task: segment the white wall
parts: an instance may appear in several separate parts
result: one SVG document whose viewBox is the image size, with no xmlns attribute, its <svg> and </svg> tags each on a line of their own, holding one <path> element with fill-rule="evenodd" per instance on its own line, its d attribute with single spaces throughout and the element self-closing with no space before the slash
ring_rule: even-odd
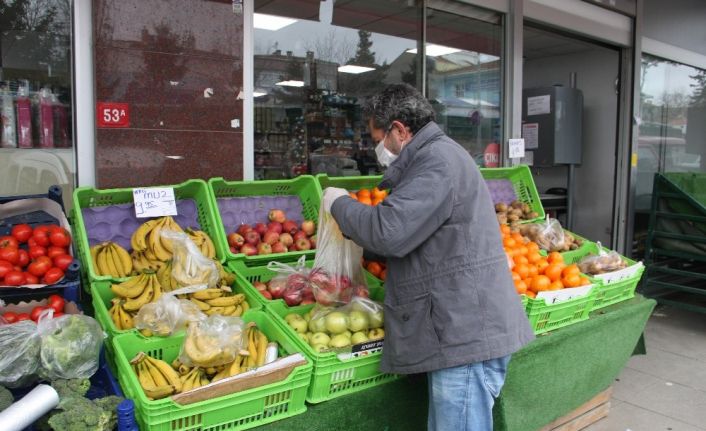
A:
<svg viewBox="0 0 706 431">
<path fill-rule="evenodd" d="M 615 81 L 619 73 L 619 56 L 618 51 L 597 47 L 596 49 L 573 54 L 528 60 L 524 63 L 524 88 L 528 88 L 558 84 L 569 86 L 569 76 L 571 72 L 577 72 L 577 86 L 584 94 L 582 164 L 576 170 L 576 178 L 574 204 L 574 231 L 594 241 L 598 240 L 605 244 L 610 244 L 613 206 L 618 102 L 618 98 L 615 90 Z M 567 167 L 534 169 L 536 183 L 540 193 L 551 187 L 566 187 Z"/>
</svg>

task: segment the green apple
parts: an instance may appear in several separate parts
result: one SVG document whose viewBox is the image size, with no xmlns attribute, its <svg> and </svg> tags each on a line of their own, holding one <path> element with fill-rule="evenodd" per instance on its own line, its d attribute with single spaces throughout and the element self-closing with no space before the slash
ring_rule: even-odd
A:
<svg viewBox="0 0 706 431">
<path fill-rule="evenodd" d="M 309 341 L 312 346 L 317 344 L 328 345 L 330 338 L 326 333 L 322 332 L 316 332 L 318 333 L 313 333 L 309 339 L 311 341 Z"/>
<path fill-rule="evenodd" d="M 308 328 L 308 325 L 306 321 L 302 318 L 298 319 L 294 319 L 289 322 L 289 325 L 297 332 L 302 334 L 307 332 Z"/>
<path fill-rule="evenodd" d="M 362 332 L 357 332 L 352 335 L 351 340 L 351 344 L 355 345 L 363 343 L 368 341 L 368 337 L 366 333 L 361 331 Z"/>
<path fill-rule="evenodd" d="M 316 345 L 312 345 L 312 349 L 316 352 L 319 353 L 323 351 L 328 350 L 328 345 L 320 344 L 314 344 Z"/>
<path fill-rule="evenodd" d="M 307 333 L 297 333 L 297 334 L 304 342 L 309 343 L 309 337 Z"/>
<path fill-rule="evenodd" d="M 369 325 L 369 321 L 367 313 L 360 311 L 354 310 L 349 313 L 349 329 L 353 332 L 357 332 L 367 330 Z"/>
<path fill-rule="evenodd" d="M 317 317 L 316 319 L 312 319 L 308 322 L 308 326 L 310 331 L 315 333 L 318 332 L 322 332 L 326 331 L 326 329 L 324 317 Z"/>
<path fill-rule="evenodd" d="M 350 345 L 350 338 L 349 338 L 342 334 L 338 334 L 331 338 L 331 339 L 328 344 L 329 347 L 334 348 L 341 348 Z"/>
<path fill-rule="evenodd" d="M 334 311 L 325 316 L 325 323 L 326 331 L 334 335 L 339 334 L 346 332 L 348 325 L 348 317 L 345 313 L 338 311 Z"/>
<path fill-rule="evenodd" d="M 303 318 L 299 315 L 295 313 L 289 313 L 291 314 L 287 314 L 284 319 L 289 324 L 294 320 L 302 319 Z"/>
<path fill-rule="evenodd" d="M 370 330 L 368 334 L 368 338 L 371 340 L 383 339 L 384 337 L 384 330 L 380 328 L 375 328 Z"/>
<path fill-rule="evenodd" d="M 374 312 L 372 312 L 368 313 L 369 324 L 369 328 L 373 329 L 376 328 L 382 328 L 384 325 L 384 314 L 382 308 L 381 310 Z"/>
</svg>

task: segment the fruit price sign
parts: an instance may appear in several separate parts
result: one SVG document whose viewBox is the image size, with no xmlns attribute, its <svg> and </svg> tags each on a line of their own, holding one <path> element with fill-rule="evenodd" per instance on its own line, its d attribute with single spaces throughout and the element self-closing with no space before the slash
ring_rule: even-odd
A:
<svg viewBox="0 0 706 431">
<path fill-rule="evenodd" d="M 536 297 L 538 299 L 544 299 L 546 304 L 552 304 L 557 303 L 584 296 L 590 293 L 593 286 L 591 285 L 579 287 L 562 289 L 555 291 L 543 291 L 538 293 Z"/>
<path fill-rule="evenodd" d="M 178 214 L 176 204 L 174 193 L 174 189 L 170 187 L 164 187 L 160 188 L 137 188 L 133 189 L 133 194 L 135 213 L 136 217 L 141 218 L 169 216 L 174 216 Z"/>
<path fill-rule="evenodd" d="M 126 128 L 130 126 L 129 104 L 125 103 L 102 102 L 98 102 L 96 109 L 98 127 L 105 128 Z"/>
<path fill-rule="evenodd" d="M 337 355 L 339 359 L 344 360 L 348 359 L 361 357 L 369 355 L 383 350 L 382 349 L 385 341 L 381 339 L 354 345 L 351 347 L 351 351 Z"/>
</svg>

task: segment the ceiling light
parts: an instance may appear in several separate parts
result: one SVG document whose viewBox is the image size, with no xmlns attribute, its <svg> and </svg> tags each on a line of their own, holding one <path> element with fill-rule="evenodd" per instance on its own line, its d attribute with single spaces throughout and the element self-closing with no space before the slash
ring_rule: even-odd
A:
<svg viewBox="0 0 706 431">
<path fill-rule="evenodd" d="M 253 93 L 253 97 L 259 97 L 267 95 L 267 92 L 261 91 L 254 91 Z"/>
<path fill-rule="evenodd" d="M 281 29 L 298 21 L 295 19 L 288 18 L 272 15 L 256 13 L 254 15 L 253 27 L 257 29 L 276 31 Z"/>
<path fill-rule="evenodd" d="M 431 57 L 435 57 L 460 52 L 461 50 L 459 49 L 442 46 L 441 45 L 427 44 L 425 50 L 426 55 Z M 415 48 L 406 51 L 406 52 L 415 54 L 419 51 Z"/>
<path fill-rule="evenodd" d="M 275 85 L 282 86 L 297 87 L 301 87 L 305 86 L 303 81 L 291 80 L 287 80 L 285 81 L 281 81 L 276 83 Z"/>
<path fill-rule="evenodd" d="M 372 67 L 359 66 L 353 65 L 345 65 L 343 66 L 338 67 L 338 72 L 354 74 L 358 74 L 368 72 L 376 69 Z"/>
</svg>

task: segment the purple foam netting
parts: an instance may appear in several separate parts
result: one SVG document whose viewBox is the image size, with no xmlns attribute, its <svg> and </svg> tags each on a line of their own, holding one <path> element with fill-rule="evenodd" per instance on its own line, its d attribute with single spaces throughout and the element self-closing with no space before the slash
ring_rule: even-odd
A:
<svg viewBox="0 0 706 431">
<path fill-rule="evenodd" d="M 135 215 L 133 203 L 84 208 L 81 208 L 84 224 L 90 246 L 106 241 L 112 241 L 129 251 L 131 250 L 130 240 L 133 233 L 141 224 L 148 220 L 144 218 L 138 219 Z M 172 218 L 183 228 L 191 227 L 200 229 L 197 207 L 193 199 L 183 199 L 176 202 L 178 215 Z"/>
<path fill-rule="evenodd" d="M 502 203 L 509 204 L 518 199 L 517 198 L 512 182 L 506 179 L 489 179 L 485 180 L 492 199 L 494 204 Z"/>
<path fill-rule="evenodd" d="M 271 209 L 280 209 L 284 211 L 287 219 L 295 221 L 299 226 L 304 219 L 302 215 L 303 209 L 301 202 L 298 196 L 266 196 L 232 197 L 218 198 L 217 200 L 220 214 L 226 233 L 234 232 L 242 223 L 253 225 L 259 222 L 268 223 L 268 214 Z"/>
</svg>

